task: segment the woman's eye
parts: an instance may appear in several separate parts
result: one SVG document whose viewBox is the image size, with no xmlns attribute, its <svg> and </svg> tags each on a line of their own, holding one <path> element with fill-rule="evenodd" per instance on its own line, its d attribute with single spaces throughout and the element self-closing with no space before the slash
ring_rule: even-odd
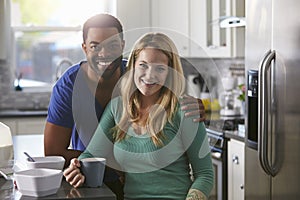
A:
<svg viewBox="0 0 300 200">
<path fill-rule="evenodd" d="M 157 71 L 161 73 L 165 71 L 166 69 L 163 67 L 159 67 L 158 66 Z"/>
<path fill-rule="evenodd" d="M 143 68 L 147 68 L 147 65 L 143 63 L 140 63 L 139 66 Z"/>
</svg>

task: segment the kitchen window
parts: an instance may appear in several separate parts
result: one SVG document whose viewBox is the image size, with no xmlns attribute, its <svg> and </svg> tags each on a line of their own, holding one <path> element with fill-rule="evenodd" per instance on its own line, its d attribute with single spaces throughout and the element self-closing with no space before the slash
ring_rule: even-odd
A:
<svg viewBox="0 0 300 200">
<path fill-rule="evenodd" d="M 11 55 L 10 55 L 15 89 L 24 89 L 24 91 L 50 91 L 53 84 L 69 66 L 76 63 L 85 58 L 84 54 L 81 48 L 82 38 L 81 25 L 91 16 L 102 12 L 111 13 L 113 14 L 115 1 L 107 0 L 91 0 L 87 1 L 81 0 L 11 0 L 11 24 L 12 28 L 11 47 Z"/>
</svg>

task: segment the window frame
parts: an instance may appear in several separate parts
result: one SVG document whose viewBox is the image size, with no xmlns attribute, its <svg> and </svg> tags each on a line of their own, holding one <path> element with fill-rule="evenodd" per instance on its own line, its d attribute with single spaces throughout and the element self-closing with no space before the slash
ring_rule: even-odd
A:
<svg viewBox="0 0 300 200">
<path fill-rule="evenodd" d="M 15 72 L 17 68 L 16 61 L 16 42 L 15 33 L 18 32 L 82 32 L 82 27 L 83 26 L 80 25 L 76 26 L 11 26 L 11 39 L 10 43 L 11 53 L 10 59 L 11 67 L 11 76 L 14 84 L 15 77 L 14 72 Z M 51 92 L 52 88 L 55 83 L 55 81 L 45 86 L 40 86 L 24 87 L 22 88 L 24 92 Z"/>
</svg>

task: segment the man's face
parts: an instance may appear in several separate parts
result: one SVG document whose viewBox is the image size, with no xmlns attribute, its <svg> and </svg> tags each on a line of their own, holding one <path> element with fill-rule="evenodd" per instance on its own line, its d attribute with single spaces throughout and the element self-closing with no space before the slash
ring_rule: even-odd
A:
<svg viewBox="0 0 300 200">
<path fill-rule="evenodd" d="M 88 32 L 86 40 L 83 46 L 86 56 L 89 67 L 100 77 L 106 78 L 110 78 L 121 64 L 122 54 L 124 43 L 121 39 L 116 28 L 90 28 Z"/>
</svg>

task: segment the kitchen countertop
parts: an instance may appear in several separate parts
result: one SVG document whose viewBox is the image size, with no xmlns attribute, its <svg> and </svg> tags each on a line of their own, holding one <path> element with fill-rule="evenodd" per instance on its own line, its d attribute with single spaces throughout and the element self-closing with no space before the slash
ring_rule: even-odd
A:
<svg viewBox="0 0 300 200">
<path fill-rule="evenodd" d="M 225 117 L 220 115 L 219 112 L 212 112 L 206 114 L 206 119 L 207 119 L 205 123 L 207 128 L 224 133 L 224 137 L 228 139 L 235 139 L 239 141 L 244 142 L 244 140 L 245 134 L 240 131 L 238 131 L 238 124 L 244 122 L 244 117 L 242 116 L 227 116 Z M 225 123 L 219 123 L 223 121 L 225 122 L 227 120 L 232 121 L 235 125 L 236 126 L 235 129 L 237 130 L 223 130 L 223 125 L 224 127 Z"/>
<path fill-rule="evenodd" d="M 61 186 L 57 192 L 58 193 L 48 196 L 39 198 L 37 199 L 56 199 L 54 200 L 63 199 L 90 199 L 111 200 L 115 200 L 116 198 L 113 192 L 105 185 L 104 184 L 100 187 L 96 188 L 82 187 L 78 188 L 74 188 L 70 185 L 64 180 L 63 179 Z M 0 181 L 0 199 L 3 200 L 27 200 L 36 199 L 38 198 L 28 196 L 22 196 L 22 195 L 18 190 L 14 188 L 13 183 L 12 181 L 7 181 L 3 178 L 1 176 Z"/>
<path fill-rule="evenodd" d="M 23 117 L 34 117 L 47 116 L 48 110 L 46 109 L 13 109 L 11 110 L 0 110 L 0 118 L 6 118 Z"/>
<path fill-rule="evenodd" d="M 71 186 L 65 181 L 63 180 L 60 188 L 56 194 L 41 198 L 37 199 L 68 199 L 72 198 L 81 199 L 98 199 L 111 200 L 116 199 L 115 195 L 112 192 L 108 187 L 104 185 L 100 187 L 96 188 L 91 188 L 83 187 L 76 189 Z M 28 152 L 32 156 L 44 156 L 43 141 L 44 137 L 42 134 L 38 135 L 34 134 L 35 135 L 21 135 L 13 136 L 14 158 L 15 163 L 19 168 L 26 167 L 25 161 L 26 157 L 23 153 L 24 151 Z M 35 199 L 37 198 L 27 196 L 23 196 L 18 190 L 13 188 L 13 184 L 12 181 L 7 181 L 2 177 L 0 177 L 0 199 L 3 200 L 7 199 L 12 200 L 17 200 L 21 199 L 22 200 Z"/>
<path fill-rule="evenodd" d="M 224 136 L 229 139 L 234 139 L 242 142 L 246 142 L 244 141 L 245 137 L 244 134 L 240 133 L 238 132 L 240 131 L 235 130 L 237 131 L 224 131 Z"/>
</svg>

